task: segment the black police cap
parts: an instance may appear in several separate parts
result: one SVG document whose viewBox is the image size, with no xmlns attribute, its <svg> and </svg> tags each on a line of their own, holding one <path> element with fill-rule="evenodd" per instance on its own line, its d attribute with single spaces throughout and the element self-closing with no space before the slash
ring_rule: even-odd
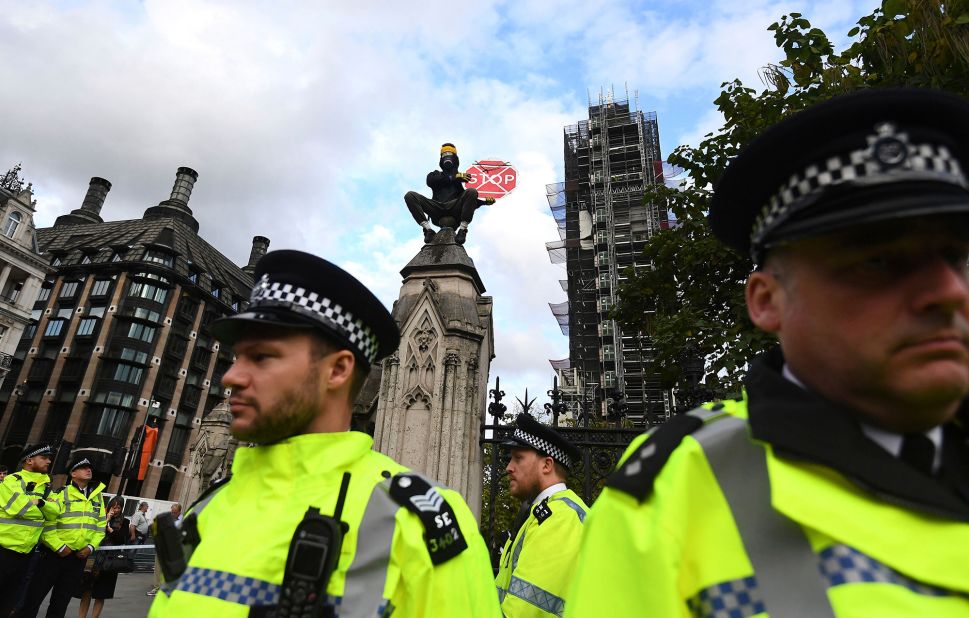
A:
<svg viewBox="0 0 969 618">
<path fill-rule="evenodd" d="M 90 460 L 86 457 L 82 456 L 76 456 L 71 462 L 68 468 L 69 472 L 73 472 L 75 470 L 79 468 L 86 467 L 93 469 L 93 465 Z"/>
<path fill-rule="evenodd" d="M 774 125 L 745 147 L 726 169 L 714 192 L 709 217 L 713 233 L 724 243 L 759 260 L 767 249 L 782 242 L 819 235 L 861 224 L 912 217 L 969 211 L 969 101 L 957 95 L 926 89 L 880 89 L 844 95 L 805 109 Z"/>
<path fill-rule="evenodd" d="M 37 443 L 33 444 L 30 444 L 26 446 L 20 459 L 28 459 L 35 456 L 41 455 L 45 455 L 52 458 L 53 451 L 50 445 L 46 443 Z"/>
<path fill-rule="evenodd" d="M 256 281 L 246 312 L 214 321 L 210 328 L 214 336 L 230 346 L 247 332 L 258 331 L 260 325 L 318 331 L 331 341 L 348 349 L 367 367 L 396 350 L 401 338 L 396 323 L 382 303 L 358 280 L 337 266 L 317 256 L 294 250 L 281 250 L 267 253 L 258 262 L 254 272 Z"/>
<path fill-rule="evenodd" d="M 529 415 L 524 413 L 518 415 L 516 419 L 516 429 L 509 442 L 505 443 L 506 446 L 531 448 L 563 465 L 566 469 L 570 469 L 579 459 L 581 454 L 579 449 L 554 429 L 537 421 Z"/>
</svg>

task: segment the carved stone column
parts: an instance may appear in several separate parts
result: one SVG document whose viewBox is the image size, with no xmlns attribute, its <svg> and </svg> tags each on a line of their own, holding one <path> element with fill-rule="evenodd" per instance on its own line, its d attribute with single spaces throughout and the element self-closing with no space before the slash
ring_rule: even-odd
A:
<svg viewBox="0 0 969 618">
<path fill-rule="evenodd" d="M 473 263 L 462 246 L 455 244 L 453 231 L 446 227 L 401 271 L 403 282 L 393 313 L 401 329 L 402 339 L 398 352 L 384 361 L 375 422 L 375 448 L 402 463 L 460 492 L 477 515 L 480 510 L 481 488 L 480 420 L 485 406 L 490 363 L 494 355 L 491 297 L 484 296 L 485 288 Z"/>
</svg>

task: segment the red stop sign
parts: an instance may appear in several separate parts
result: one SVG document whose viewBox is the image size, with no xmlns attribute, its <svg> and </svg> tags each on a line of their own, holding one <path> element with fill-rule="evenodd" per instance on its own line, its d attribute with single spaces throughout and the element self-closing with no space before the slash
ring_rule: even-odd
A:
<svg viewBox="0 0 969 618">
<path fill-rule="evenodd" d="M 466 188 L 473 188 L 477 190 L 480 197 L 490 197 L 498 199 L 508 194 L 517 186 L 517 173 L 514 167 L 505 162 L 498 160 L 482 160 L 471 166 L 466 172 L 472 179 L 465 184 Z"/>
</svg>

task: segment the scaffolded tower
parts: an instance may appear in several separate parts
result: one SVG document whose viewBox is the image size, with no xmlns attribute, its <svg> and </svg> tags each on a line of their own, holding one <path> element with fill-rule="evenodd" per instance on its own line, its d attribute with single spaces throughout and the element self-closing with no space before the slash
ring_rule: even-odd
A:
<svg viewBox="0 0 969 618">
<path fill-rule="evenodd" d="M 607 413 L 610 400 L 624 395 L 629 418 L 650 423 L 663 421 L 669 414 L 669 394 L 662 389 L 650 366 L 652 351 L 649 339 L 636 332 L 625 332 L 607 316 L 614 303 L 617 286 L 626 280 L 627 270 L 649 267 L 641 255 L 645 242 L 652 234 L 668 226 L 666 211 L 644 201 L 644 190 L 651 184 L 664 182 L 656 114 L 639 111 L 637 101 L 617 100 L 612 90 L 599 93 L 598 104 L 589 103 L 589 118 L 564 128 L 564 182 L 547 185 L 548 202 L 559 229 L 560 241 L 546 243 L 552 263 L 565 264 L 568 278 L 560 282 L 568 298 L 567 302 L 549 305 L 564 334 L 569 337 L 569 359 L 551 361 L 559 376 L 559 385 L 570 385 L 565 394 L 573 405 L 600 415 Z"/>
</svg>

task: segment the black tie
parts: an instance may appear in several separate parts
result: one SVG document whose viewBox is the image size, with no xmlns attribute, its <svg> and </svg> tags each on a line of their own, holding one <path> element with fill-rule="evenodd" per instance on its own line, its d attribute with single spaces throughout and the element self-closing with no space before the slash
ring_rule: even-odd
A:
<svg viewBox="0 0 969 618">
<path fill-rule="evenodd" d="M 935 446 L 931 439 L 920 433 L 915 433 L 911 434 L 906 434 L 903 440 L 900 455 L 901 459 L 927 476 L 933 476 L 933 465 L 935 457 Z"/>
</svg>

